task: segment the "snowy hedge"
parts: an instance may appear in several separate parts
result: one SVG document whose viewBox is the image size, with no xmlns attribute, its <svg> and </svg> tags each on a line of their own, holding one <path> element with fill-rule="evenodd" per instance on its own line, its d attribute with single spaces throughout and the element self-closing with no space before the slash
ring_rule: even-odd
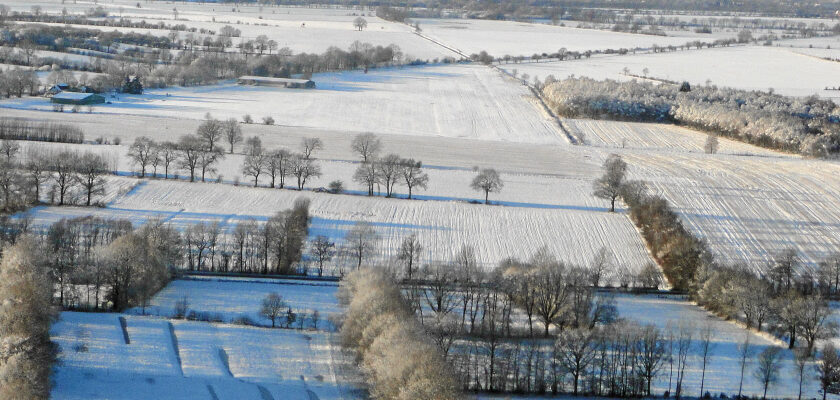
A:
<svg viewBox="0 0 840 400">
<path fill-rule="evenodd" d="M 699 86 L 687 91 L 680 91 L 680 86 L 636 81 L 622 82 L 611 80 L 600 81 L 587 78 L 571 78 L 546 85 L 543 92 L 551 107 L 562 116 L 618 119 L 635 121 L 676 123 L 719 134 L 760 146 L 822 157 L 840 153 L 840 108 L 830 100 L 822 100 L 815 96 L 804 98 L 789 97 L 761 91 L 749 91 L 711 86 Z"/>
</svg>

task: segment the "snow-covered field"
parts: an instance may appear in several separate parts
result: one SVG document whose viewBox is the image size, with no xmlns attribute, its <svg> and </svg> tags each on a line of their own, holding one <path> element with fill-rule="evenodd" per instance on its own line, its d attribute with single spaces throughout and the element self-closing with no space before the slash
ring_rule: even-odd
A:
<svg viewBox="0 0 840 400">
<path fill-rule="evenodd" d="M 840 200 L 840 166 L 836 162 L 805 159 L 782 154 L 772 155 L 741 156 L 742 150 L 727 147 L 727 141 L 722 140 L 721 154 L 708 155 L 684 145 L 688 140 L 699 144 L 703 134 L 685 135 L 680 128 L 618 122 L 570 120 L 575 129 L 585 132 L 587 138 L 601 137 L 607 132 L 620 132 L 637 131 L 631 138 L 642 137 L 642 141 L 627 140 L 637 146 L 651 146 L 652 150 L 644 148 L 610 149 L 622 155 L 629 165 L 631 178 L 649 181 L 652 191 L 667 198 L 689 229 L 708 242 L 718 261 L 728 263 L 743 262 L 758 272 L 763 271 L 777 253 L 791 246 L 799 250 L 807 267 L 812 268 L 840 245 L 840 214 L 836 206 Z M 646 138 L 656 131 L 658 135 L 656 142 Z M 657 150 L 660 146 L 673 150 Z"/>
<path fill-rule="evenodd" d="M 602 246 L 613 252 L 615 264 L 636 271 L 651 260 L 632 223 L 621 213 L 607 213 L 603 207 L 594 208 L 560 205 L 549 207 L 486 206 L 453 201 L 430 201 L 376 198 L 260 188 L 235 187 L 231 185 L 150 181 L 101 209 L 81 209 L 48 207 L 36 209 L 32 215 L 34 224 L 45 225 L 68 213 L 78 212 L 111 217 L 128 216 L 138 222 L 151 217 L 158 217 L 177 226 L 203 221 L 220 221 L 228 227 L 248 219 L 264 220 L 276 212 L 290 207 L 295 199 L 304 196 L 312 200 L 310 211 L 313 217 L 310 235 L 324 235 L 340 241 L 357 220 L 370 222 L 379 235 L 380 256 L 373 262 L 393 259 L 402 240 L 408 234 L 416 234 L 424 247 L 424 261 L 442 261 L 449 260 L 462 245 L 473 246 L 480 262 L 489 269 L 508 256 L 526 258 L 544 245 L 563 261 L 585 266 Z M 576 188 L 565 188 L 578 191 L 576 196 L 581 199 L 589 197 L 589 188 L 583 185 Z"/>
<path fill-rule="evenodd" d="M 198 399 L 355 399 L 355 389 L 345 374 L 346 361 L 334 343 L 333 333 L 321 330 L 270 329 L 226 324 L 164 319 L 150 316 L 64 312 L 52 329 L 52 339 L 61 346 L 52 399 L 138 399 L 161 398 Z M 154 298 L 153 307 L 171 307 L 174 299 L 189 296 L 191 310 L 239 316 L 240 312 L 255 314 L 262 298 L 269 290 L 278 292 L 295 308 L 319 309 L 324 318 L 336 309 L 335 286 L 296 285 L 262 281 L 223 282 L 209 281 L 175 281 Z M 125 331 L 121 326 L 120 317 L 125 319 Z"/>
<path fill-rule="evenodd" d="M 655 44 L 662 46 L 673 45 L 682 45 L 697 38 L 690 35 L 682 36 L 658 36 L 556 26 L 545 24 L 473 19 L 417 19 L 424 35 L 467 54 L 477 53 L 483 50 L 496 57 L 507 55 L 518 56 L 529 56 L 533 54 L 552 53 L 564 48 L 570 51 L 602 50 L 628 48 L 648 48 Z"/>
<path fill-rule="evenodd" d="M 479 65 L 451 65 L 453 66 L 412 67 L 374 70 L 366 74 L 360 71 L 318 74 L 312 78 L 319 87 L 315 90 L 241 86 L 231 82 L 219 85 L 151 90 L 141 96 L 121 95 L 117 98 L 108 97 L 111 104 L 97 105 L 94 113 L 137 115 L 201 119 L 209 112 L 217 118 L 240 118 L 249 113 L 257 122 L 267 115 L 273 117 L 278 125 L 356 132 L 370 132 L 406 135 L 439 136 L 492 140 L 506 140 L 536 143 L 556 143 L 565 140 L 549 118 L 534 111 L 533 96 L 528 89 L 511 83 L 495 71 Z M 47 98 L 25 98 L 0 101 L 0 107 L 47 111 L 53 109 Z"/>
<path fill-rule="evenodd" d="M 621 56 L 605 56 L 571 61 L 510 64 L 500 65 L 507 71 L 517 70 L 519 74 L 526 73 L 532 78 L 537 77 L 543 79 L 550 74 L 560 80 L 571 75 L 603 79 L 628 80 L 634 78 L 623 75 L 624 68 L 628 68 L 632 74 L 641 75 L 646 68 L 650 77 L 678 81 L 687 81 L 693 84 L 705 84 L 708 79 L 714 85 L 751 90 L 766 90 L 773 88 L 777 93 L 794 96 L 807 96 L 816 94 L 824 98 L 837 99 L 840 95 L 837 91 L 825 91 L 825 87 L 840 86 L 836 77 L 840 74 L 840 64 L 799 53 L 806 49 L 784 47 L 737 46 L 733 47 Z"/>
</svg>

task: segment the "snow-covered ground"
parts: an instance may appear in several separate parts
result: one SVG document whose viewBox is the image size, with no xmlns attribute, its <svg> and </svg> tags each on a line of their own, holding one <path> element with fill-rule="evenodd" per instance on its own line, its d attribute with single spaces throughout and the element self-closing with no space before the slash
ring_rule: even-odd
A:
<svg viewBox="0 0 840 400">
<path fill-rule="evenodd" d="M 527 88 L 512 84 L 495 71 L 479 65 L 453 65 L 449 66 L 413 67 L 374 70 L 366 74 L 360 71 L 318 74 L 313 77 L 318 89 L 291 89 L 245 86 L 230 82 L 220 85 L 152 90 L 141 96 L 123 95 L 107 98 L 110 103 L 96 106 L 95 113 L 202 119 L 208 112 L 217 118 L 240 118 L 249 113 L 257 122 L 269 115 L 280 125 L 353 132 L 369 132 L 405 135 L 440 136 L 492 140 L 506 140 L 536 143 L 557 143 L 565 140 L 549 118 L 534 111 L 534 98 Z M 47 111 L 53 109 L 47 98 L 25 97 L 0 101 L 0 107 Z"/>
<path fill-rule="evenodd" d="M 682 45 L 697 38 L 687 33 L 683 36 L 661 36 L 614 32 L 600 30 L 555 26 L 545 24 L 473 19 L 417 19 L 424 35 L 467 54 L 477 53 L 483 50 L 496 57 L 507 55 L 518 56 L 529 56 L 533 54 L 552 53 L 564 48 L 570 51 L 602 50 L 611 49 L 649 48 L 654 44 L 662 46 L 673 45 Z"/>
<path fill-rule="evenodd" d="M 424 261 L 442 261 L 449 260 L 462 245 L 473 246 L 480 262 L 490 269 L 506 257 L 526 258 L 544 245 L 563 261 L 585 266 L 602 246 L 612 251 L 616 264 L 636 271 L 651 260 L 638 234 L 630 221 L 622 213 L 607 213 L 602 206 L 597 208 L 561 205 L 546 207 L 487 206 L 454 201 L 430 201 L 376 198 L 261 188 L 235 187 L 231 185 L 204 183 L 188 184 L 170 181 L 151 181 L 138 187 L 102 209 L 80 209 L 47 207 L 34 210 L 32 216 L 34 224 L 45 225 L 68 213 L 90 213 L 95 215 L 115 217 L 128 216 L 138 222 L 151 217 L 158 217 L 177 226 L 203 221 L 220 221 L 228 227 L 248 219 L 264 220 L 276 212 L 290 207 L 295 199 L 306 196 L 312 200 L 310 211 L 313 217 L 310 235 L 325 235 L 340 242 L 356 221 L 369 221 L 378 233 L 380 254 L 373 262 L 389 260 L 395 256 L 403 237 L 415 233 L 424 247 Z M 581 185 L 565 189 L 578 191 L 577 198 L 589 197 L 589 186 Z"/>
<path fill-rule="evenodd" d="M 322 330 L 273 329 L 204 322 L 176 320 L 141 315 L 64 312 L 51 330 L 52 339 L 61 346 L 52 399 L 138 399 L 161 398 L 198 399 L 355 399 L 355 376 L 345 375 L 347 361 L 334 342 L 333 333 Z M 260 281 L 208 281 L 175 281 L 156 297 L 150 309 L 171 307 L 175 299 L 188 295 L 191 309 L 234 316 L 244 313 L 255 314 L 265 293 L 276 290 L 294 307 L 317 308 L 324 318 L 337 308 L 334 287 Z M 121 325 L 121 317 L 125 322 L 125 330 Z"/>
<path fill-rule="evenodd" d="M 500 66 L 511 73 L 515 69 L 520 74 L 527 73 L 532 81 L 535 76 L 543 79 L 549 75 L 561 79 L 571 76 L 583 76 L 599 79 L 629 80 L 634 78 L 623 75 L 624 68 L 628 68 L 632 74 L 643 75 L 643 70 L 648 68 L 648 76 L 655 78 L 689 82 L 694 85 L 703 84 L 708 80 L 714 85 L 751 90 L 766 90 L 773 88 L 777 93 L 794 96 L 807 96 L 816 94 L 824 98 L 839 99 L 838 91 L 825 91 L 825 87 L 840 86 L 836 77 L 840 74 L 840 63 L 801 54 L 804 49 L 786 47 L 736 46 L 734 47 L 619 56 L 605 56 L 571 61 L 510 64 Z"/>
<path fill-rule="evenodd" d="M 840 214 L 836 206 L 840 198 L 840 165 L 832 161 L 807 159 L 768 152 L 754 156 L 741 156 L 743 143 L 728 148 L 728 141 L 722 140 L 721 154 L 708 155 L 694 149 L 695 144 L 685 149 L 686 142 L 699 144 L 703 134 L 686 135 L 681 128 L 654 125 L 617 122 L 576 120 L 566 122 L 593 140 L 611 132 L 630 137 L 627 149 L 612 147 L 611 151 L 621 154 L 629 165 L 629 173 L 633 179 L 641 179 L 650 183 L 650 189 L 668 199 L 685 224 L 693 233 L 706 240 L 718 261 L 726 263 L 744 262 L 757 272 L 764 271 L 777 253 L 789 247 L 798 249 L 807 268 L 812 268 L 840 245 Z M 648 139 L 653 131 L 657 134 L 656 141 Z M 634 136 L 621 132 L 638 131 Z"/>
</svg>

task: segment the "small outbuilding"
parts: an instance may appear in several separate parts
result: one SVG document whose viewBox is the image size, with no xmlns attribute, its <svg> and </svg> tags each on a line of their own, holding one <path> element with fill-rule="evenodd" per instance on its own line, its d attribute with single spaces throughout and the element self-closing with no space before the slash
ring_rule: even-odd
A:
<svg viewBox="0 0 840 400">
<path fill-rule="evenodd" d="M 91 93 L 67 92 L 62 92 L 56 94 L 51 97 L 51 102 L 55 104 L 82 105 L 102 104 L 105 103 L 105 97 L 97 94 Z"/>
<path fill-rule="evenodd" d="M 284 78 L 263 77 L 257 76 L 243 76 L 238 79 L 238 83 L 241 85 L 268 86 L 291 88 L 300 88 L 311 89 L 317 87 L 314 81 L 306 79 Z"/>
</svg>

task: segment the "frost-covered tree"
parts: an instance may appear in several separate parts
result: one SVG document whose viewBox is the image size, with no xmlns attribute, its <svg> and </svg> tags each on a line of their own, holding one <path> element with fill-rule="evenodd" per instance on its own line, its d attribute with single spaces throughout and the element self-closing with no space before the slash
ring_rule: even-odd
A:
<svg viewBox="0 0 840 400">
<path fill-rule="evenodd" d="M 709 154 L 713 154 L 717 153 L 719 144 L 717 136 L 714 134 L 708 134 L 706 140 L 704 144 L 704 149 L 705 153 Z"/>
<path fill-rule="evenodd" d="M 367 190 L 368 196 L 373 196 L 375 187 L 378 180 L 378 164 L 374 162 L 364 162 L 358 166 L 354 173 L 353 180 L 358 183 L 365 185 Z"/>
<path fill-rule="evenodd" d="M 503 188 L 504 184 L 500 176 L 496 170 L 491 168 L 486 169 L 481 169 L 478 174 L 473 180 L 470 185 L 473 190 L 485 193 L 485 204 L 489 204 L 489 193 L 494 193 L 499 192 Z"/>
<path fill-rule="evenodd" d="M 840 354 L 829 340 L 823 347 L 820 353 L 817 364 L 817 370 L 819 377 L 820 386 L 823 393 L 823 400 L 826 400 L 828 392 L 840 384 Z"/>
<path fill-rule="evenodd" d="M 199 125 L 196 132 L 197 136 L 202 140 L 205 145 L 205 150 L 212 153 L 216 148 L 216 144 L 222 139 L 224 134 L 225 134 L 224 123 L 211 117 L 209 117 Z"/>
<path fill-rule="evenodd" d="M 202 139 L 195 135 L 182 135 L 177 144 L 179 166 L 183 169 L 188 170 L 190 175 L 190 182 L 194 182 L 197 169 L 206 145 L 203 143 Z"/>
<path fill-rule="evenodd" d="M 361 31 L 365 28 L 366 28 L 368 24 L 366 20 L 364 18 L 360 17 L 356 17 L 353 21 L 353 25 L 357 30 Z"/>
<path fill-rule="evenodd" d="M 386 197 L 392 197 L 396 185 L 402 177 L 402 160 L 397 154 L 389 154 L 382 158 L 376 162 L 377 166 L 376 170 L 377 182 L 385 187 Z"/>
<path fill-rule="evenodd" d="M 621 195 L 625 180 L 625 176 L 627 168 L 627 164 L 617 154 L 611 154 L 604 163 L 604 175 L 593 183 L 593 195 L 599 198 L 605 199 L 610 201 L 610 212 L 615 212 L 615 200 Z"/>
<path fill-rule="evenodd" d="M 50 340 L 49 329 L 57 314 L 52 305 L 53 285 L 45 268 L 46 262 L 40 257 L 43 253 L 33 238 L 24 238 L 4 252 L 0 268 L 0 398 L 9 399 L 34 400 L 48 398 L 50 393 L 52 365 L 55 359 L 56 347 Z"/>
<path fill-rule="evenodd" d="M 416 234 L 411 234 L 403 239 L 397 257 L 397 259 L 405 265 L 405 277 L 410 281 L 413 277 L 414 272 L 418 266 L 420 257 L 423 247 Z"/>
</svg>

